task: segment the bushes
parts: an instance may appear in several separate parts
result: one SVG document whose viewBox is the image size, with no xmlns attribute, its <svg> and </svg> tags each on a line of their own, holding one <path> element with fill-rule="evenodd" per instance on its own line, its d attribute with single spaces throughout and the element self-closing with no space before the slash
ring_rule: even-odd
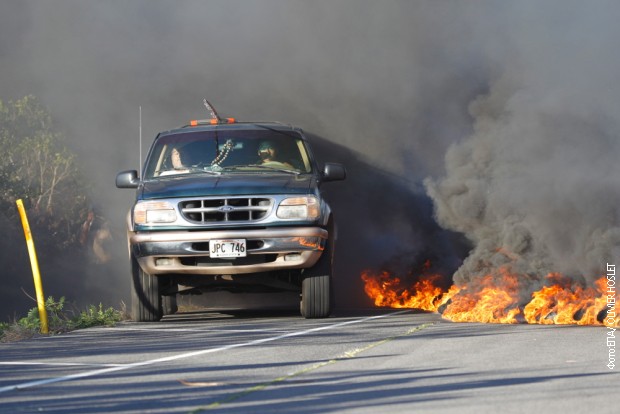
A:
<svg viewBox="0 0 620 414">
<path fill-rule="evenodd" d="M 79 241 L 80 227 L 86 217 L 90 202 L 77 163 L 77 156 L 67 146 L 63 135 L 54 129 L 51 115 L 47 111 L 34 96 L 27 96 L 19 100 L 4 102 L 0 99 L 0 146 L 3 152 L 0 162 L 0 212 L 11 222 L 18 220 L 15 205 L 15 199 L 23 199 L 32 221 L 31 226 L 39 234 L 38 243 L 47 248 L 54 248 L 59 251 L 75 247 Z"/>
<path fill-rule="evenodd" d="M 94 326 L 112 326 L 125 318 L 124 313 L 111 307 L 104 309 L 101 303 L 97 306 L 91 305 L 85 310 L 77 312 L 65 309 L 66 302 L 63 296 L 56 302 L 53 297 L 49 297 L 45 304 L 47 310 L 48 322 L 48 326 L 50 334 L 57 334 L 73 330 L 86 328 Z M 0 342 L 8 342 L 30 338 L 38 334 L 40 330 L 40 325 L 39 312 L 37 306 L 28 312 L 27 316 L 20 319 L 13 324 L 5 323 L 0 323 Z"/>
</svg>

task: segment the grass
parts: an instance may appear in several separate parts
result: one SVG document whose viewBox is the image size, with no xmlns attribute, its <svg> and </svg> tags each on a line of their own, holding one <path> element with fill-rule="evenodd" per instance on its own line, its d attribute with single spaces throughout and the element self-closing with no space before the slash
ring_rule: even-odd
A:
<svg viewBox="0 0 620 414">
<path fill-rule="evenodd" d="M 117 310 L 111 307 L 104 309 L 101 303 L 97 306 L 91 305 L 84 310 L 78 312 L 65 309 L 66 305 L 66 300 L 62 296 L 57 302 L 53 297 L 49 297 L 45 304 L 47 310 L 48 326 L 49 334 L 59 334 L 64 332 L 96 326 L 113 326 L 119 321 L 127 319 L 125 310 Z M 0 342 L 12 342 L 31 338 L 38 335 L 40 331 L 40 323 L 38 306 L 30 310 L 26 316 L 12 323 L 8 323 L 0 322 Z"/>
</svg>

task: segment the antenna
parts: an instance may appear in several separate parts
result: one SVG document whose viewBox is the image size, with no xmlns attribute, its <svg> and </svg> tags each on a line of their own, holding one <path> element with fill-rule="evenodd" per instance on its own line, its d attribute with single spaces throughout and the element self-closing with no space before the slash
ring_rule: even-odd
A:
<svg viewBox="0 0 620 414">
<path fill-rule="evenodd" d="M 218 122 L 219 124 L 222 120 L 221 119 L 212 105 L 204 98 L 203 101 L 203 103 L 210 115 L 211 119 L 216 119 Z"/>
<path fill-rule="evenodd" d="M 141 172 L 142 168 L 142 113 L 141 106 L 139 106 L 139 169 Z"/>
</svg>

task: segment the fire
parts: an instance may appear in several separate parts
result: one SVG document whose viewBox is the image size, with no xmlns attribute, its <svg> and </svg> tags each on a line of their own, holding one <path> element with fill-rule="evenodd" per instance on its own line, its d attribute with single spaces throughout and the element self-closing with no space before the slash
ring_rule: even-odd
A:
<svg viewBox="0 0 620 414">
<path fill-rule="evenodd" d="M 398 277 L 393 277 L 387 272 L 382 272 L 378 277 L 364 271 L 362 278 L 365 283 L 365 291 L 368 296 L 374 299 L 375 305 L 379 307 L 408 308 L 413 308 L 431 311 L 436 311 L 441 299 L 443 292 L 441 288 L 433 284 L 439 277 L 438 275 L 426 276 L 422 278 L 414 284 L 411 290 L 403 289 L 399 288 L 401 281 Z"/>
<path fill-rule="evenodd" d="M 472 291 L 467 288 L 461 288 L 459 294 L 451 297 L 451 301 L 443 313 L 443 316 L 453 321 L 460 322 L 468 322 L 473 321 L 489 323 L 518 323 L 516 318 L 521 312 L 518 305 L 519 280 L 504 268 L 499 270 L 502 274 L 501 287 L 494 284 L 495 277 L 487 276 L 479 283 L 482 288 Z"/>
<path fill-rule="evenodd" d="M 527 323 L 556 324 L 568 324 L 589 325 L 602 324 L 598 320 L 599 315 L 607 306 L 608 299 L 606 291 L 607 285 L 606 276 L 596 280 L 596 287 L 573 286 L 570 281 L 564 280 L 560 274 L 550 274 L 546 278 L 554 283 L 550 286 L 546 286 L 532 294 L 532 299 L 524 308 L 524 315 Z M 614 314 L 611 321 L 610 326 L 618 326 L 619 319 Z"/>
<path fill-rule="evenodd" d="M 365 292 L 374 302 L 375 306 L 398 308 L 414 308 L 441 313 L 444 318 L 458 322 L 553 324 L 604 325 L 612 327 L 620 326 L 620 318 L 615 310 L 615 295 L 608 295 L 608 279 L 604 276 L 597 280 L 594 286 L 584 286 L 557 273 L 551 273 L 544 278 L 542 287 L 528 295 L 530 279 L 511 272 L 509 266 L 497 269 L 496 274 L 486 276 L 462 287 L 454 285 L 445 291 L 437 285 L 443 280 L 441 275 L 423 275 L 410 286 L 403 286 L 402 280 L 385 271 L 375 275 L 369 271 L 362 272 L 361 277 L 365 284 Z"/>
<path fill-rule="evenodd" d="M 321 250 L 323 250 L 318 240 L 318 238 L 294 237 L 291 241 L 296 242 L 303 246 L 314 248 L 318 248 Z"/>
</svg>

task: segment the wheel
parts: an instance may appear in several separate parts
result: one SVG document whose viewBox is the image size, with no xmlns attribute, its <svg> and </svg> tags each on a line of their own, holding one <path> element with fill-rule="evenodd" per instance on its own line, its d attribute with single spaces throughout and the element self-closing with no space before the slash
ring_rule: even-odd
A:
<svg viewBox="0 0 620 414">
<path fill-rule="evenodd" d="M 331 314 L 332 298 L 331 279 L 333 264 L 333 251 L 332 246 L 333 242 L 330 235 L 320 259 L 313 268 L 304 271 L 302 283 L 302 291 L 300 309 L 302 316 L 306 318 L 326 318 Z"/>
<path fill-rule="evenodd" d="M 170 315 L 175 313 L 178 311 L 177 298 L 176 294 L 172 294 L 174 295 L 164 296 L 162 297 L 162 301 L 163 315 Z"/>
<path fill-rule="evenodd" d="M 302 298 L 300 308 L 302 316 L 308 319 L 313 318 L 325 318 L 329 316 L 331 312 L 331 275 L 323 275 L 321 276 L 309 276 L 303 279 L 302 284 Z"/>
<path fill-rule="evenodd" d="M 132 279 L 132 316 L 135 322 L 148 322 L 159 321 L 163 315 L 163 311 L 162 298 L 160 294 L 160 281 L 158 277 L 152 276 L 144 272 L 139 265 L 133 254 L 131 257 Z"/>
<path fill-rule="evenodd" d="M 178 287 L 176 280 L 172 277 L 158 276 L 159 282 L 159 288 L 160 294 L 163 293 L 161 300 L 162 300 L 162 305 L 163 315 L 170 315 L 174 314 L 178 311 L 177 296 L 176 292 Z"/>
</svg>

